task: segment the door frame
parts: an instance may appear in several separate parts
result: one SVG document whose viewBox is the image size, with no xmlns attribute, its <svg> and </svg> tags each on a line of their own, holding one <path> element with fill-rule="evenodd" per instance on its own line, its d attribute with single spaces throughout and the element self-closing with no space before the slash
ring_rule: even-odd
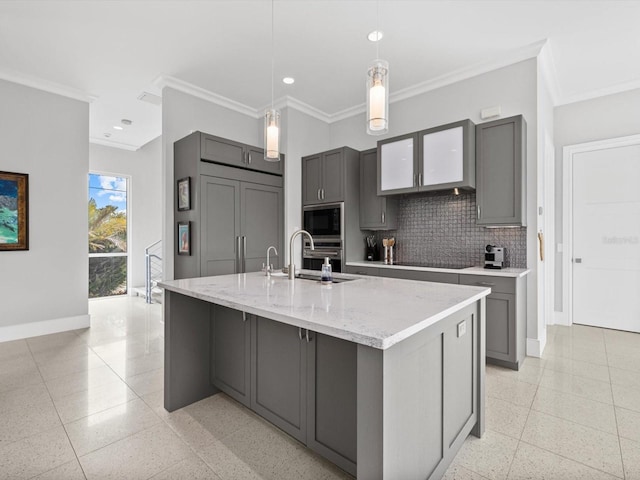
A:
<svg viewBox="0 0 640 480">
<path fill-rule="evenodd" d="M 573 322 L 573 279 L 572 275 L 573 255 L 573 210 L 572 206 L 573 198 L 573 171 L 574 155 L 581 153 L 635 145 L 640 145 L 640 134 L 577 144 L 563 147 L 563 242 L 562 273 L 562 302 L 563 312 L 561 324 L 571 326 Z"/>
</svg>

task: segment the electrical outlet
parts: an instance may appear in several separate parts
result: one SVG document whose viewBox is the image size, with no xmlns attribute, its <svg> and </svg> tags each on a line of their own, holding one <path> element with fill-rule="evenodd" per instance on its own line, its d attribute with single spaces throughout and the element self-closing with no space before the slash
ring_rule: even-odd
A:
<svg viewBox="0 0 640 480">
<path fill-rule="evenodd" d="M 461 321 L 457 326 L 457 336 L 460 337 L 466 334 L 466 321 Z"/>
</svg>

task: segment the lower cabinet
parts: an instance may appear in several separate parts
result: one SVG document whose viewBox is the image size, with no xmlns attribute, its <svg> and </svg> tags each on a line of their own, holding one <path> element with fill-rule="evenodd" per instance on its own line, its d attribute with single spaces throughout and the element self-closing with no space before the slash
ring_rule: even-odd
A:
<svg viewBox="0 0 640 480">
<path fill-rule="evenodd" d="M 484 275 L 476 275 L 410 270 L 395 268 L 352 266 L 347 265 L 346 273 L 445 283 L 490 287 L 493 291 L 486 299 L 486 354 L 487 362 L 518 370 L 526 355 L 526 277 L 515 278 Z"/>
<path fill-rule="evenodd" d="M 211 308 L 212 337 L 211 380 L 215 386 L 310 448 L 353 475 L 356 475 L 357 436 L 357 344 L 214 304 Z"/>
<path fill-rule="evenodd" d="M 486 300 L 486 356 L 488 362 L 518 370 L 526 355 L 526 282 L 524 278 L 499 277 L 475 275 L 460 275 L 460 284 L 489 287 L 493 290 Z"/>
<path fill-rule="evenodd" d="M 251 386 L 250 367 L 251 363 L 250 326 L 249 317 L 244 312 L 218 305 L 212 305 L 210 309 L 211 329 L 211 383 L 231 397 L 246 406 L 250 408 L 250 396 Z"/>
</svg>

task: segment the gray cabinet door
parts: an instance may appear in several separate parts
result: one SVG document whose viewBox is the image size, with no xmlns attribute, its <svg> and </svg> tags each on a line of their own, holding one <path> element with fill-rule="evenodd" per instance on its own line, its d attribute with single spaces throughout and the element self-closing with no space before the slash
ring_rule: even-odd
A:
<svg viewBox="0 0 640 480">
<path fill-rule="evenodd" d="M 301 338 L 301 329 L 261 317 L 253 317 L 251 337 L 252 341 L 251 381 L 251 409 L 301 442 L 306 443 L 307 403 L 306 392 L 307 370 L 307 342 Z"/>
<path fill-rule="evenodd" d="M 283 246 L 283 197 L 282 188 L 265 185 L 242 182 L 241 187 L 241 214 L 242 258 L 242 272 L 249 272 L 260 271 L 266 259 L 266 252 L 269 246 L 275 246 L 279 255 L 271 254 L 270 259 L 275 268 L 282 268 L 281 255 L 284 255 Z"/>
<path fill-rule="evenodd" d="M 205 134 L 201 134 L 201 159 L 209 161 L 236 166 L 246 166 L 245 159 L 245 146 L 240 143 Z"/>
<path fill-rule="evenodd" d="M 284 170 L 284 155 L 280 155 L 280 161 L 276 162 L 272 162 L 264 160 L 264 149 L 247 146 L 246 149 L 246 166 L 251 169 L 264 172 L 282 175 Z"/>
<path fill-rule="evenodd" d="M 320 195 L 322 176 L 322 159 L 320 154 L 302 158 L 302 195 L 303 205 L 320 203 L 321 199 Z"/>
<path fill-rule="evenodd" d="M 231 274 L 239 272 L 240 222 L 240 182 L 226 179 L 201 175 L 200 181 L 201 185 L 201 276 Z"/>
<path fill-rule="evenodd" d="M 374 230 L 393 229 L 397 228 L 397 199 L 377 195 L 377 149 L 371 149 L 360 154 L 360 228 L 364 230 Z"/>
<path fill-rule="evenodd" d="M 492 293 L 487 297 L 486 304 L 486 355 L 489 357 L 513 363 L 517 361 L 516 354 L 516 322 L 515 299 L 514 295 L 499 293 Z"/>
<path fill-rule="evenodd" d="M 344 153 L 342 149 L 336 149 L 322 154 L 322 169 L 321 196 L 321 201 L 328 203 L 344 201 Z"/>
<path fill-rule="evenodd" d="M 307 446 L 352 474 L 356 475 L 357 445 L 357 344 L 330 336 L 309 332 L 307 395 L 308 401 L 307 430 Z"/>
<path fill-rule="evenodd" d="M 525 200 L 526 123 L 522 116 L 517 116 L 476 125 L 476 132 L 477 220 L 477 225 L 519 225 L 524 226 L 526 222 Z"/>
<path fill-rule="evenodd" d="M 218 305 L 211 305 L 211 380 L 212 384 L 239 402 L 250 407 L 250 327 L 249 316 L 238 310 L 232 309 Z"/>
</svg>

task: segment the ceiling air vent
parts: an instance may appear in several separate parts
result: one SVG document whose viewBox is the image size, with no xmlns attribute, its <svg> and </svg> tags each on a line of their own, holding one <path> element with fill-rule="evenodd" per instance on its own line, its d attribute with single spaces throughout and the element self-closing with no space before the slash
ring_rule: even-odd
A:
<svg viewBox="0 0 640 480">
<path fill-rule="evenodd" d="M 156 105 L 160 106 L 162 103 L 162 97 L 147 92 L 143 92 L 136 98 L 139 100 Z"/>
</svg>

